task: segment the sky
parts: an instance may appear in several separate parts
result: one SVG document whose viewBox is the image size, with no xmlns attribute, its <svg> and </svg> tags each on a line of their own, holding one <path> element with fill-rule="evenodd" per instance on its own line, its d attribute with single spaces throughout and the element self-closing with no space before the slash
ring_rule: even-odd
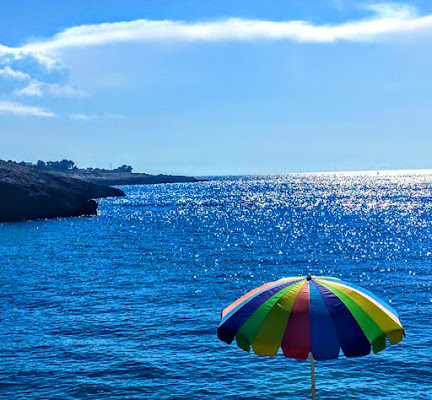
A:
<svg viewBox="0 0 432 400">
<path fill-rule="evenodd" d="M 400 3 L 333 0 L 302 1 L 298 0 L 123 0 L 56 2 L 45 0 L 0 0 L 0 158 L 26 161 L 72 159 L 80 167 L 106 167 L 130 164 L 139 172 L 193 175 L 197 176 L 284 173 L 295 172 L 432 168 L 432 2 L 416 1 Z"/>
</svg>

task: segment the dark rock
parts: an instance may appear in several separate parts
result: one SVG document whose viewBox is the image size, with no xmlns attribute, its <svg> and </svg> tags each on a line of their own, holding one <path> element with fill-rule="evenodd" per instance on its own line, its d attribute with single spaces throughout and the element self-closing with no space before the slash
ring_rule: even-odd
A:
<svg viewBox="0 0 432 400">
<path fill-rule="evenodd" d="M 93 215 L 97 213 L 97 202 L 93 199 L 98 198 L 124 196 L 123 190 L 95 184 L 74 178 L 41 172 L 29 166 L 7 162 L 0 160 L 0 221 L 17 221 L 30 219 Z"/>
</svg>

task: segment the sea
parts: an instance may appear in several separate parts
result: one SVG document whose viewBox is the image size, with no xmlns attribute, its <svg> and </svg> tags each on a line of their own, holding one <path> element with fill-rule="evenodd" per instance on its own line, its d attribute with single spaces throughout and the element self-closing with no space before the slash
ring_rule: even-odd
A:
<svg viewBox="0 0 432 400">
<path fill-rule="evenodd" d="M 274 358 L 256 356 L 219 340 L 216 333 L 222 309 L 255 286 L 287 276 L 330 275 L 363 286 L 390 304 L 398 311 L 407 336 L 398 344 L 389 346 L 379 354 L 347 359 L 342 353 L 337 360 L 315 362 L 317 399 L 432 399 L 432 171 L 377 171 L 371 172 L 327 173 L 210 177 L 204 182 L 121 187 L 128 197 L 100 200 L 98 216 L 0 224 L 0 399 L 311 399 L 310 362 L 288 359 L 280 353 Z"/>
</svg>

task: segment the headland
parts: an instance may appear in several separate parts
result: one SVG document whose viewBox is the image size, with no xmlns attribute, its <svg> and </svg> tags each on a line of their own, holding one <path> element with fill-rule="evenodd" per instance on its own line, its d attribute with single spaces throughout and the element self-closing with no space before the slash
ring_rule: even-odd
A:
<svg viewBox="0 0 432 400">
<path fill-rule="evenodd" d="M 40 161 L 36 164 L 0 160 L 0 222 L 29 220 L 33 219 L 77 216 L 96 215 L 98 203 L 95 199 L 101 198 L 126 196 L 121 189 L 111 187 L 110 185 L 153 184 L 158 183 L 191 182 L 197 182 L 197 179 L 188 177 L 163 175 L 138 174 L 132 173 L 132 168 L 128 166 L 123 166 L 113 170 L 105 170 L 90 168 L 85 170 L 76 168 L 72 161 L 64 160 L 57 162 L 46 162 Z"/>
</svg>

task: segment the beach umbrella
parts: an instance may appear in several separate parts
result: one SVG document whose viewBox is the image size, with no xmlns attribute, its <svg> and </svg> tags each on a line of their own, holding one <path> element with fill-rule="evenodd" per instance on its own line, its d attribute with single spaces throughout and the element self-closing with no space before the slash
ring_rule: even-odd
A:
<svg viewBox="0 0 432 400">
<path fill-rule="evenodd" d="M 280 347 L 284 356 L 305 361 L 310 355 L 312 380 L 312 396 L 315 400 L 314 360 L 328 360 L 338 358 L 341 349 L 345 357 L 355 357 L 367 355 L 372 351 L 376 354 L 386 347 L 386 338 L 390 344 L 395 344 L 402 340 L 405 334 L 397 313 L 393 308 L 367 290 L 333 277 L 320 277 L 308 275 L 307 277 L 289 277 L 265 284 L 245 294 L 222 311 L 220 324 L 217 331 L 219 339 L 229 344 L 235 339 L 239 347 L 249 352 L 251 347 L 257 355 L 276 356 Z"/>
</svg>

